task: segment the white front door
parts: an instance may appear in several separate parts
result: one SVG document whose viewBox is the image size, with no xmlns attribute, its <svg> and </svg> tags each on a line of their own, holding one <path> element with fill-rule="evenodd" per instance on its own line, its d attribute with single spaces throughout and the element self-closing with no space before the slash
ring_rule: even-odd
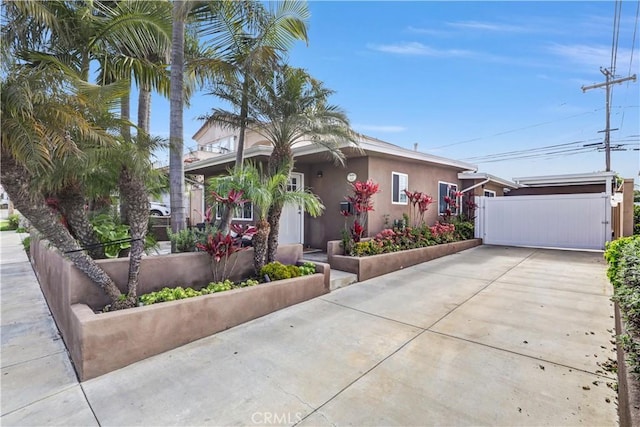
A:
<svg viewBox="0 0 640 427">
<path fill-rule="evenodd" d="M 280 221 L 279 237 L 278 240 L 279 244 L 296 243 L 303 243 L 303 226 L 304 214 L 300 205 L 285 205 L 283 209 Z M 291 173 L 287 187 L 287 191 L 294 191 L 303 189 L 303 174 L 299 173 Z"/>
</svg>

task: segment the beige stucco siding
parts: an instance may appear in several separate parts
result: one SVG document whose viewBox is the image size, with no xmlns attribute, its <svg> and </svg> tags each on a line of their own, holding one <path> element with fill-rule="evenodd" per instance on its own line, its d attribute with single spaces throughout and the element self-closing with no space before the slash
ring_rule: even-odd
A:
<svg viewBox="0 0 640 427">
<path fill-rule="evenodd" d="M 368 166 L 366 157 L 347 159 L 344 169 L 342 166 L 335 166 L 331 161 L 309 164 L 296 164 L 296 170 L 304 174 L 305 186 L 319 196 L 326 208 L 322 216 L 314 219 L 306 215 L 305 220 L 305 245 L 316 248 L 326 249 L 327 241 L 339 239 L 341 235 L 341 231 L 344 227 L 344 218 L 340 213 L 340 204 L 350 192 L 350 187 L 346 178 L 348 173 L 353 172 L 358 176 L 358 180 L 368 177 Z M 322 177 L 318 177 L 318 171 L 322 171 Z"/>
<path fill-rule="evenodd" d="M 444 181 L 460 185 L 457 175 L 460 170 L 422 162 L 414 162 L 407 160 L 390 159 L 370 156 L 369 161 L 370 176 L 375 182 L 379 183 L 381 192 L 374 197 L 374 211 L 369 214 L 369 235 L 374 235 L 384 228 L 385 214 L 389 214 L 390 224 L 393 220 L 402 218 L 403 213 L 409 213 L 409 205 L 392 204 L 392 171 L 408 175 L 408 186 L 410 191 L 416 191 L 425 192 L 433 198 L 434 202 L 427 211 L 426 220 L 430 225 L 436 222 L 438 218 L 437 200 L 438 196 L 438 181 Z"/>
</svg>

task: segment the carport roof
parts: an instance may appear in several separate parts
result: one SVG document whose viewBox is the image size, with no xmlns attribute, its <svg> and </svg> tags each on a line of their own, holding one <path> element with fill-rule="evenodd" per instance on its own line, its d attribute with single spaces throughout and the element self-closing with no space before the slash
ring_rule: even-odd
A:
<svg viewBox="0 0 640 427">
<path fill-rule="evenodd" d="M 477 180 L 488 180 L 504 187 L 504 188 L 515 189 L 520 187 L 520 185 L 513 182 L 487 173 L 475 172 L 464 172 L 458 174 L 458 178 L 462 180 L 468 180 L 466 179 Z"/>
<path fill-rule="evenodd" d="M 608 172 L 599 172 L 572 174 L 523 177 L 513 178 L 516 183 L 521 185 L 530 187 L 551 186 L 579 185 L 592 184 L 605 184 L 615 177 L 616 173 L 612 171 Z"/>
</svg>

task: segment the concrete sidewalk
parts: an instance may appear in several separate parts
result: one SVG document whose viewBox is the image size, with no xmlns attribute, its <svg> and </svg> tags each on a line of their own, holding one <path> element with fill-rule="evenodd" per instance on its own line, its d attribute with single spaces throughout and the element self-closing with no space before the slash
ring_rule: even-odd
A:
<svg viewBox="0 0 640 427">
<path fill-rule="evenodd" d="M 0 355 L 1 371 L 0 382 L 1 424 L 5 426 L 16 425 L 98 425 L 80 386 L 64 345 L 50 313 L 21 242 L 27 235 L 9 231 L 0 232 L 0 334 L 1 340 Z"/>
<path fill-rule="evenodd" d="M 359 283 L 137 363 L 78 385 L 61 346 L 5 365 L 5 309 L 16 315 L 14 322 L 31 322 L 39 318 L 34 314 L 21 315 L 16 305 L 42 307 L 39 290 L 25 261 L 9 263 L 12 269 L 22 268 L 21 278 L 5 294 L 5 259 L 2 255 L 2 367 L 2 425 L 11 425 L 104 425 L 443 425 L 616 425 L 616 393 L 606 385 L 615 383 L 615 376 L 599 366 L 615 355 L 611 342 L 614 323 L 611 290 L 604 273 L 602 254 L 483 246 Z M 25 386 L 49 371 L 60 380 Z M 62 343 L 50 337 L 51 319 L 45 316 L 49 329 L 37 342 Z M 39 360 L 51 361 L 48 365 L 34 366 Z M 19 380 L 5 383 L 9 373 Z"/>
</svg>

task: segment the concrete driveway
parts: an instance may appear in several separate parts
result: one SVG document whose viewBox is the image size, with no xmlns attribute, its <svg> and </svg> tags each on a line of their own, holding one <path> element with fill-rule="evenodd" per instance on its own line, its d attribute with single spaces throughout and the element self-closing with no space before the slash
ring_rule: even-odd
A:
<svg viewBox="0 0 640 427">
<path fill-rule="evenodd" d="M 359 283 L 154 357 L 79 385 L 95 418 L 82 417 L 82 424 L 117 425 L 572 425 L 617 425 L 616 394 L 611 387 L 616 377 L 600 366 L 615 355 L 611 342 L 614 323 L 610 290 L 601 253 L 590 253 L 482 246 L 460 253 Z M 70 413 L 62 409 L 75 400 L 58 397 L 44 399 L 2 418 L 3 425 L 37 424 L 45 413 L 49 424 L 65 424 L 65 419 L 51 419 L 51 413 Z M 38 412 L 31 418 L 28 409 L 33 406 Z"/>
</svg>

